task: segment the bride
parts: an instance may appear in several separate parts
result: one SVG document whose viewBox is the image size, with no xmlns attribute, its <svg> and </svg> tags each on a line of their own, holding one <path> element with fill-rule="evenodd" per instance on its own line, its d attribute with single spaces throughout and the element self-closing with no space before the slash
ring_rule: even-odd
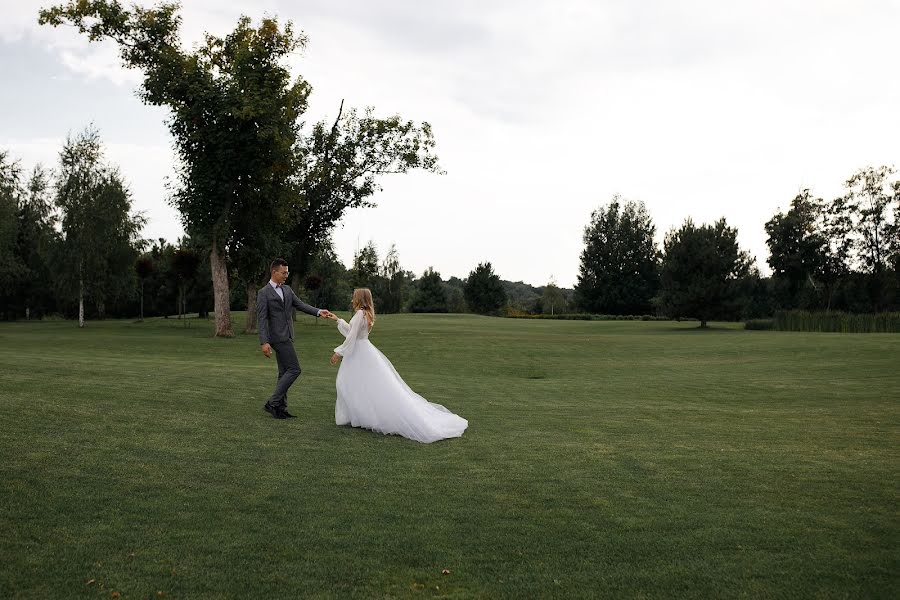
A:
<svg viewBox="0 0 900 600">
<path fill-rule="evenodd" d="M 335 349 L 330 361 L 333 365 L 341 361 L 336 380 L 337 397 L 335 415 L 337 425 L 349 424 L 385 434 L 396 434 L 425 444 L 447 438 L 462 436 L 468 424 L 467 420 L 450 412 L 442 405 L 430 402 L 416 393 L 404 382 L 388 359 L 367 339 L 375 320 L 373 299 L 369 288 L 354 289 L 352 300 L 354 314 L 349 323 L 333 315 L 328 316 L 337 322 L 338 331 L 347 339 Z"/>
</svg>

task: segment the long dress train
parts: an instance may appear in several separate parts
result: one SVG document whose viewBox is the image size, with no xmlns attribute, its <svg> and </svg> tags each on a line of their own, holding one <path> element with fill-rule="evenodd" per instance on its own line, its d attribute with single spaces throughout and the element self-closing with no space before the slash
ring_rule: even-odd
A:
<svg viewBox="0 0 900 600">
<path fill-rule="evenodd" d="M 337 321 L 338 330 L 347 338 L 334 351 L 343 357 L 336 379 L 337 399 L 335 409 L 335 424 L 366 428 L 385 434 L 395 434 L 423 443 L 430 443 L 438 440 L 462 436 L 468 424 L 467 420 L 451 412 L 442 405 L 430 402 L 415 392 L 403 381 L 390 361 L 368 339 L 369 331 L 368 322 L 363 311 L 359 309 L 348 323 L 342 319 Z"/>
</svg>

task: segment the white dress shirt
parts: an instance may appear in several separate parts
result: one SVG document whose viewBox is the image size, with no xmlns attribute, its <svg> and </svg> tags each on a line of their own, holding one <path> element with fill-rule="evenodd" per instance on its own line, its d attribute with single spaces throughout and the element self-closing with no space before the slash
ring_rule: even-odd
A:
<svg viewBox="0 0 900 600">
<path fill-rule="evenodd" d="M 273 287 L 280 298 L 281 298 L 282 302 L 284 301 L 284 294 L 282 289 L 280 285 L 270 279 L 269 284 Z"/>
</svg>

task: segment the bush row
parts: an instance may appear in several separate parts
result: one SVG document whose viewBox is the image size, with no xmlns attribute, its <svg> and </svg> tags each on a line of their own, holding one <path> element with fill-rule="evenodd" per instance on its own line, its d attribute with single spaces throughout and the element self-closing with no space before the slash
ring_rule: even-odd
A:
<svg viewBox="0 0 900 600">
<path fill-rule="evenodd" d="M 809 332 L 868 333 L 900 333 L 900 312 L 859 314 L 839 312 L 813 312 L 794 310 L 794 311 L 777 311 L 773 319 L 760 319 L 748 320 L 745 324 L 745 329 L 756 330 L 767 330 Z"/>
</svg>

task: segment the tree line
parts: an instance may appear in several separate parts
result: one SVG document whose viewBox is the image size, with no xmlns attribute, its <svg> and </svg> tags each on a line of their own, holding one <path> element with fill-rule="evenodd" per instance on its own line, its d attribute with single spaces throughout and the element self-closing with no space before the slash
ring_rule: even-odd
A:
<svg viewBox="0 0 900 600">
<path fill-rule="evenodd" d="M 765 224 L 772 276 L 762 278 L 752 258 L 737 245 L 737 231 L 724 220 L 698 226 L 690 219 L 666 233 L 662 249 L 655 244 L 656 229 L 644 203 L 616 198 L 594 211 L 584 233 L 578 280 L 574 290 L 561 289 L 552 281 L 541 287 L 501 280 L 489 261 L 480 263 L 463 279 L 453 276 L 446 280 L 431 267 L 419 276 L 402 267 L 398 250 L 392 245 L 382 258 L 372 241 L 359 250 L 348 268 L 337 258 L 329 235 L 312 246 L 300 275 L 294 274 L 292 285 L 312 303 L 342 309 L 355 286 L 371 288 L 380 312 L 472 312 L 482 314 L 551 314 L 576 312 L 615 315 L 648 315 L 709 320 L 744 320 L 770 316 L 777 310 L 876 312 L 898 310 L 898 262 L 900 258 L 900 181 L 891 180 L 893 169 L 866 167 L 847 179 L 845 195 L 826 201 L 805 189 Z M 215 306 L 215 289 L 210 284 L 213 266 L 207 243 L 189 235 L 174 242 L 141 239 L 144 218 L 133 211 L 130 193 L 119 170 L 105 161 L 98 132 L 90 128 L 64 142 L 55 170 L 38 165 L 28 172 L 5 151 L 0 151 L 0 300 L 3 319 L 40 318 L 51 313 L 76 318 L 179 316 L 194 312 L 205 318 Z M 229 310 L 243 310 L 265 278 L 264 266 L 249 275 L 239 260 L 226 262 L 226 277 L 233 282 L 227 300 Z M 250 311 L 245 329 L 252 332 L 255 322 Z"/>
<path fill-rule="evenodd" d="M 608 314 L 656 314 L 700 319 L 702 327 L 711 319 L 734 320 L 770 316 L 777 310 L 878 312 L 900 310 L 900 180 L 891 180 L 894 169 L 885 166 L 861 168 L 844 182 L 845 193 L 830 200 L 814 197 L 809 189 L 800 190 L 787 211 L 777 213 L 765 224 L 771 277 L 762 278 L 753 259 L 737 245 L 737 229 L 729 227 L 724 217 L 715 223 L 698 225 L 690 219 L 666 233 L 661 250 L 654 241 L 656 230 L 643 202 L 625 201 L 618 196 L 594 212 L 586 229 L 574 302 L 585 312 Z"/>
</svg>

